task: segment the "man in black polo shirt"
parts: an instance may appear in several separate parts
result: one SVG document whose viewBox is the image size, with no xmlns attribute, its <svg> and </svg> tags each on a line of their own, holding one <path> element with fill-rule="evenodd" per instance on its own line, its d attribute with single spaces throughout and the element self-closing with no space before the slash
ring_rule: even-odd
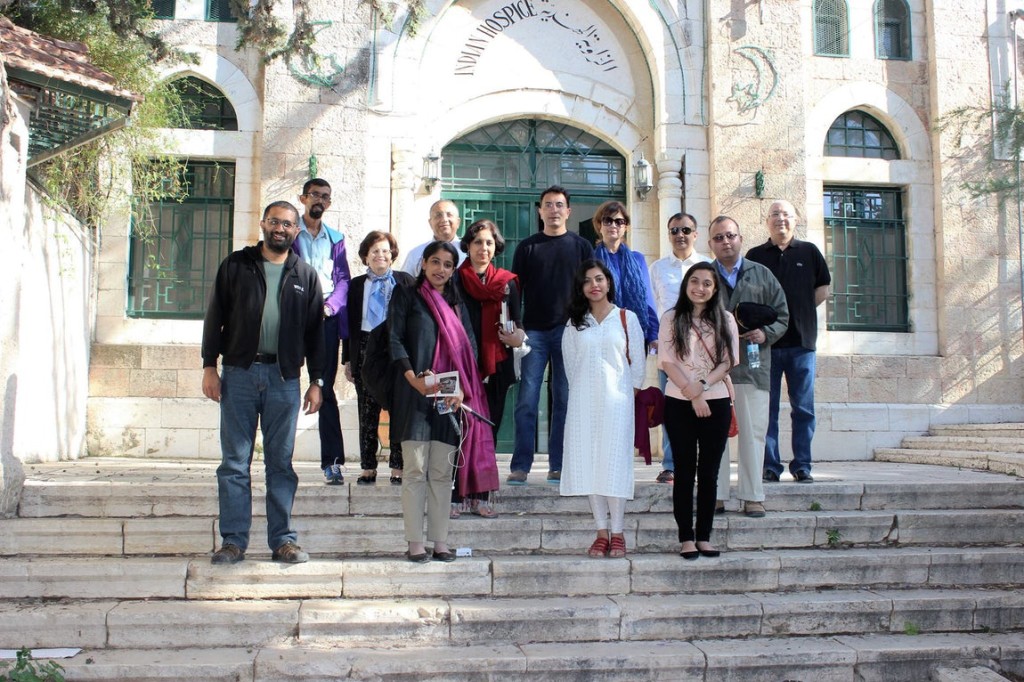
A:
<svg viewBox="0 0 1024 682">
<path fill-rule="evenodd" d="M 782 375 L 786 375 L 792 422 L 792 442 L 793 458 L 788 468 L 797 482 L 813 483 L 811 472 L 811 443 L 815 429 L 814 390 L 816 359 L 817 317 L 816 308 L 826 299 L 831 278 L 826 261 L 817 247 L 811 243 L 795 239 L 797 213 L 790 202 L 782 200 L 771 204 L 766 222 L 769 235 L 769 241 L 749 250 L 745 257 L 769 268 L 783 287 L 789 310 L 789 326 L 786 333 L 772 345 L 768 432 L 766 436 L 763 481 L 778 482 L 784 470 L 779 453 L 779 410 Z"/>
</svg>

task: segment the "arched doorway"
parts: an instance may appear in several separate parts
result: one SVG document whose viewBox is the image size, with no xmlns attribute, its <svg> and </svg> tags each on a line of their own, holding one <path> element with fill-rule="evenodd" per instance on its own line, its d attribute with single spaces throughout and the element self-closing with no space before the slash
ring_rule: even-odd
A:
<svg viewBox="0 0 1024 682">
<path fill-rule="evenodd" d="M 593 135 L 566 123 L 535 119 L 519 119 L 495 123 L 476 129 L 449 143 L 443 150 L 443 198 L 453 200 L 460 209 L 464 228 L 477 219 L 488 218 L 498 224 L 506 241 L 506 248 L 495 264 L 509 268 L 516 245 L 523 239 L 541 228 L 537 212 L 540 191 L 552 185 L 560 185 L 570 192 L 572 208 L 569 228 L 589 239 L 596 239 L 591 218 L 598 204 L 611 199 L 626 201 L 627 164 L 625 158 L 609 144 Z M 510 452 L 513 446 L 514 421 L 513 416 L 516 388 L 508 399 L 497 446 L 500 452 Z M 537 452 L 546 452 L 549 412 L 545 403 L 540 409 Z"/>
</svg>

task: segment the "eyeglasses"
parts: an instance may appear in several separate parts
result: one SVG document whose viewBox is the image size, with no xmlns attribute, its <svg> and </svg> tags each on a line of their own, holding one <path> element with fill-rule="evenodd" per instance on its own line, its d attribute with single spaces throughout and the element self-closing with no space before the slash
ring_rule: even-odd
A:
<svg viewBox="0 0 1024 682">
<path fill-rule="evenodd" d="M 274 218 L 270 218 L 265 220 L 268 225 L 273 228 L 282 227 L 288 230 L 293 229 L 297 225 L 290 221 L 284 221 Z"/>
<path fill-rule="evenodd" d="M 684 235 L 688 235 L 696 233 L 697 229 L 686 226 L 678 226 L 669 228 L 669 231 L 672 236 L 675 236 L 681 233 Z"/>
<path fill-rule="evenodd" d="M 556 202 L 548 201 L 543 203 L 542 207 L 546 209 L 550 209 L 554 208 L 560 210 L 565 208 L 568 206 L 563 202 Z"/>
<path fill-rule="evenodd" d="M 602 226 L 613 226 L 620 228 L 628 225 L 628 220 L 621 218 L 610 218 L 606 217 L 602 219 Z"/>
<path fill-rule="evenodd" d="M 739 234 L 735 233 L 727 232 L 712 236 L 711 239 L 716 242 L 721 242 L 727 240 L 732 241 L 739 237 Z"/>
<path fill-rule="evenodd" d="M 306 196 L 313 198 L 315 200 L 321 200 L 326 202 L 330 202 L 332 198 L 330 193 L 322 193 L 314 191 L 309 191 Z"/>
</svg>

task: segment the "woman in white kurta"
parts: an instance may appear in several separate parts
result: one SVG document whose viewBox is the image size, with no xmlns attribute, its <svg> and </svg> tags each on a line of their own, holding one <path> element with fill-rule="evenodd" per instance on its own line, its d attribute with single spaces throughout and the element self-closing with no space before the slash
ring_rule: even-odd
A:
<svg viewBox="0 0 1024 682">
<path fill-rule="evenodd" d="M 624 557 L 626 552 L 623 530 L 625 502 L 634 495 L 634 394 L 642 386 L 645 370 L 644 336 L 636 314 L 614 305 L 615 293 L 611 272 L 601 261 L 589 260 L 581 264 L 574 280 L 573 295 L 569 308 L 569 321 L 562 340 L 564 363 L 569 389 L 560 490 L 563 496 L 588 495 L 597 528 L 597 537 L 587 553 L 593 557 Z"/>
</svg>

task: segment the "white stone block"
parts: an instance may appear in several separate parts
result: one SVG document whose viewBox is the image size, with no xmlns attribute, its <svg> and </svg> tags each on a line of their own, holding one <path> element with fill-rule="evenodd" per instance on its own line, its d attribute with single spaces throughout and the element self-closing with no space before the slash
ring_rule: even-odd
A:
<svg viewBox="0 0 1024 682">
<path fill-rule="evenodd" d="M 225 601 L 159 601 L 123 602 L 110 611 L 107 619 L 109 631 L 109 646 L 119 648 L 174 649 L 185 647 L 231 647 L 243 643 L 250 647 L 285 641 L 295 636 L 298 630 L 299 603 L 263 600 Z"/>
</svg>

